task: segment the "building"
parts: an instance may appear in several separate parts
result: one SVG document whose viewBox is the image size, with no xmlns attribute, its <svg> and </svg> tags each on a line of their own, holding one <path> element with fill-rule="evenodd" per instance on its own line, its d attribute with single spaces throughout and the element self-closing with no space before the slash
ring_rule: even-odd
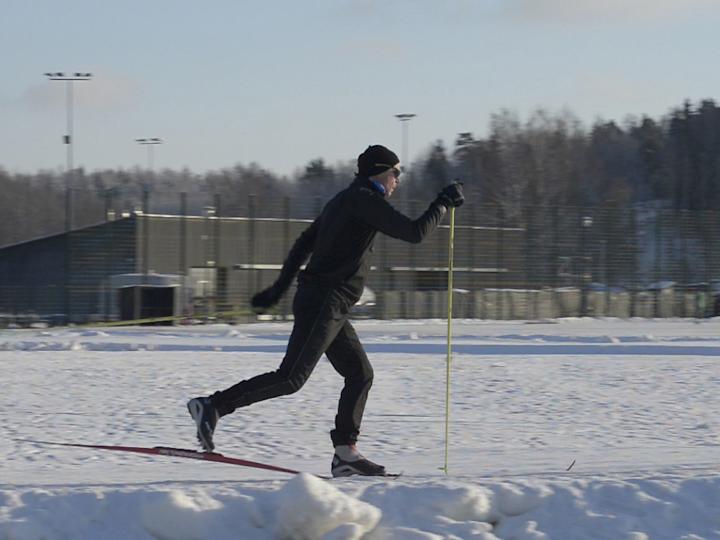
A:
<svg viewBox="0 0 720 540">
<path fill-rule="evenodd" d="M 221 312 L 248 316 L 248 300 L 254 292 L 272 283 L 293 241 L 311 221 L 302 219 L 280 218 L 217 217 L 209 207 L 203 216 L 189 216 L 134 213 L 123 218 L 6 247 L 0 249 L 0 314 L 14 318 L 37 318 L 56 323 L 128 320 L 162 317 L 207 316 Z M 410 294 L 400 307 L 395 306 L 391 311 L 402 316 L 442 316 L 441 308 L 419 309 L 429 303 L 414 293 L 433 293 L 447 288 L 447 260 L 448 226 L 443 226 L 420 245 L 408 244 L 380 235 L 376 242 L 369 287 L 378 293 L 379 303 L 391 297 L 384 293 L 404 291 Z M 464 226 L 459 224 L 456 232 L 455 287 L 466 290 L 511 285 L 519 280 L 523 229 Z M 280 305 L 280 314 L 287 315 L 291 310 L 289 293 Z"/>
</svg>

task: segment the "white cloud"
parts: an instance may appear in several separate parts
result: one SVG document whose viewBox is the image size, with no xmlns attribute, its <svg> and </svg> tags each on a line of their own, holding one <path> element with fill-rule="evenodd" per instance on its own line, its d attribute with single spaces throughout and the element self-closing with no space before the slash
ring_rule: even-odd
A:
<svg viewBox="0 0 720 540">
<path fill-rule="evenodd" d="M 678 16 L 689 13 L 697 13 L 704 8 L 717 9 L 717 0 L 507 0 L 497 7 L 501 14 L 519 18 L 534 20 L 551 20 L 560 22 L 569 21 L 594 21 L 603 22 L 614 21 L 662 19 Z"/>
<path fill-rule="evenodd" d="M 383 21 L 398 26 L 408 25 L 413 18 L 422 18 L 429 17 L 436 21 L 445 20 L 453 23 L 466 22 L 468 17 L 473 18 L 484 15 L 496 0 L 452 0 L 448 1 L 426 0 L 346 0 L 334 4 L 336 12 L 341 17 L 355 17 L 367 20 Z"/>
<path fill-rule="evenodd" d="M 135 86 L 129 79 L 98 74 L 89 81 L 74 82 L 73 85 L 74 102 L 82 102 L 83 107 L 112 108 L 118 108 L 126 106 L 137 93 Z M 47 81 L 28 86 L 19 96 L 5 103 L 9 106 L 26 108 L 38 111 L 50 110 L 65 106 L 66 100 L 65 82 Z"/>
<path fill-rule="evenodd" d="M 41 111 L 55 108 L 60 106 L 65 102 L 64 93 L 59 91 L 60 89 L 53 88 L 50 84 L 39 83 L 26 87 L 20 96 L 6 100 L 3 104 L 7 106 L 28 108 Z"/>
</svg>

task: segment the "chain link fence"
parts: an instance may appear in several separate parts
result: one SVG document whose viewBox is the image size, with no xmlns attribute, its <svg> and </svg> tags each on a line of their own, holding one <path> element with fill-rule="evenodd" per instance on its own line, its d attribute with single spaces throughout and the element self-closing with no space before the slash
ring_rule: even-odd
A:
<svg viewBox="0 0 720 540">
<path fill-rule="evenodd" d="M 0 317 L 8 324 L 133 320 L 163 317 L 167 319 L 213 319 L 222 315 L 234 320 L 254 320 L 248 308 L 251 295 L 273 282 L 293 241 L 321 210 L 326 198 L 269 198 L 226 191 L 221 193 L 150 191 L 120 194 L 111 190 L 101 199 L 73 192 L 73 218 L 49 231 L 45 237 L 0 248 Z M 454 293 L 455 316 L 492 319 L 536 319 L 575 316 L 654 317 L 706 317 L 720 314 L 720 256 L 718 242 L 720 219 L 716 212 L 675 211 L 651 206 L 630 209 L 559 207 L 507 207 L 467 203 L 456 212 Z M 446 316 L 449 230 L 447 221 L 420 244 L 405 243 L 383 235 L 377 235 L 366 293 L 355 311 L 357 316 L 385 318 L 433 318 Z M 419 216 L 430 202 L 398 198 L 392 204 L 412 218 Z M 276 317 L 290 317 L 292 290 L 277 307 Z"/>
</svg>

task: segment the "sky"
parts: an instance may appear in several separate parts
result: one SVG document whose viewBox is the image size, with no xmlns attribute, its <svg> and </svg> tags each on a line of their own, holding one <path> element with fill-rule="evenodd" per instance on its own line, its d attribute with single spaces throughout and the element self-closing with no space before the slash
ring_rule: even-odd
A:
<svg viewBox="0 0 720 540">
<path fill-rule="evenodd" d="M 179 0 L 100 2 L 93 0 L 0 0 L 0 167 L 14 173 L 64 168 L 67 108 L 65 83 L 45 79 L 44 72 L 93 72 L 92 81 L 74 83 L 74 162 L 88 169 L 148 167 L 147 149 L 134 140 L 143 137 L 161 137 L 164 143 L 154 149 L 154 166 L 205 172 L 253 162 L 278 174 L 290 175 L 318 157 L 331 164 L 353 160 L 369 143 L 393 147 L 404 162 L 418 159 L 438 139 L 450 150 L 460 131 L 486 136 L 491 115 L 507 108 L 526 120 L 538 107 L 554 112 L 570 110 L 588 127 L 597 119 L 623 121 L 628 115 L 660 117 L 684 101 L 718 97 L 720 70 L 717 65 L 720 0 L 309 0 L 208 0 L 202 3 Z M 407 127 L 407 157 L 398 113 L 416 114 Z"/>
</svg>

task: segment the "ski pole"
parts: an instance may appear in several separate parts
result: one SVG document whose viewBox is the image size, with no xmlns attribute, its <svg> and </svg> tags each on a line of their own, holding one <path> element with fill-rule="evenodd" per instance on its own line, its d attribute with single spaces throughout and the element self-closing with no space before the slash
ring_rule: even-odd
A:
<svg viewBox="0 0 720 540">
<path fill-rule="evenodd" d="M 452 343 L 452 311 L 453 289 L 453 265 L 454 243 L 455 217 L 455 208 L 451 206 L 450 213 L 449 252 L 448 277 L 448 295 L 447 318 L 447 346 L 446 369 L 446 391 L 445 414 L 445 438 L 444 469 L 446 476 L 448 473 L 449 433 L 450 409 L 450 389 L 451 367 Z"/>
</svg>

